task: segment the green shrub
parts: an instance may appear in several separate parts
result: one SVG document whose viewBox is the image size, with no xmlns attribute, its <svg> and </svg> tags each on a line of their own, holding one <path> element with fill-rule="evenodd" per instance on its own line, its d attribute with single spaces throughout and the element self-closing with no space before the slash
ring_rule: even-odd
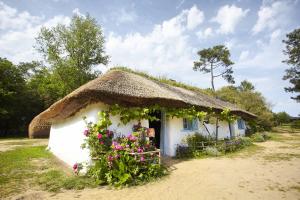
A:
<svg viewBox="0 0 300 200">
<path fill-rule="evenodd" d="M 253 142 L 264 142 L 265 140 L 263 135 L 259 133 L 256 133 L 252 135 L 251 138 Z"/>
<path fill-rule="evenodd" d="M 296 120 L 296 121 L 291 122 L 290 127 L 293 129 L 300 129 L 300 120 Z"/>
<path fill-rule="evenodd" d="M 241 137 L 239 138 L 240 140 L 243 147 L 244 145 L 244 147 L 252 145 L 252 141 L 251 138 L 247 137 Z"/>
<path fill-rule="evenodd" d="M 209 146 L 205 149 L 205 153 L 210 156 L 220 156 L 221 154 L 216 147 L 210 146 Z"/>
<path fill-rule="evenodd" d="M 155 178 L 163 176 L 166 172 L 165 168 L 160 164 L 158 154 L 154 153 L 145 153 L 156 150 L 155 146 L 149 141 L 145 139 L 146 132 L 146 128 L 140 127 L 140 124 L 133 127 L 135 132 L 134 132 L 126 137 L 121 135 L 121 136 L 114 138 L 112 131 L 108 130 L 108 128 L 111 124 L 108 112 L 99 112 L 100 120 L 96 123 L 87 123 L 87 130 L 84 131 L 84 135 L 86 136 L 85 143 L 82 147 L 85 148 L 89 148 L 90 154 L 94 161 L 88 168 L 87 175 L 95 180 L 99 184 L 107 184 L 115 186 L 134 185 L 149 181 Z M 74 172 L 78 174 L 81 164 L 76 162 L 73 167 Z"/>
<path fill-rule="evenodd" d="M 240 149 L 243 149 L 244 147 L 252 145 L 252 142 L 250 138 L 248 137 L 239 137 L 229 140 L 224 140 L 224 142 L 220 143 L 218 143 L 217 147 L 220 152 L 227 153 L 234 152 Z"/>
<path fill-rule="evenodd" d="M 271 135 L 267 132 L 262 132 L 261 134 L 266 142 L 266 140 L 269 140 L 271 139 Z"/>
<path fill-rule="evenodd" d="M 205 136 L 200 133 L 197 133 L 196 131 L 196 133 L 188 135 L 183 139 L 183 143 L 187 144 L 189 148 L 196 149 L 198 147 L 201 142 L 205 142 L 208 145 L 213 143 L 215 141 L 212 138 Z"/>
</svg>

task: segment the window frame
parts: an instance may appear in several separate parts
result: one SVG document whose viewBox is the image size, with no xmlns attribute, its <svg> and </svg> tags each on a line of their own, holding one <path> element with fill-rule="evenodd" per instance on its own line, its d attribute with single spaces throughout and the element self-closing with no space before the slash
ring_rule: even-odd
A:
<svg viewBox="0 0 300 200">
<path fill-rule="evenodd" d="M 239 131 L 240 130 L 244 130 L 245 128 L 245 123 L 243 119 L 237 119 L 237 123 Z"/>
<path fill-rule="evenodd" d="M 183 130 L 186 131 L 191 131 L 198 130 L 198 122 L 197 118 L 192 118 L 194 119 L 190 120 L 187 118 L 183 118 Z"/>
</svg>

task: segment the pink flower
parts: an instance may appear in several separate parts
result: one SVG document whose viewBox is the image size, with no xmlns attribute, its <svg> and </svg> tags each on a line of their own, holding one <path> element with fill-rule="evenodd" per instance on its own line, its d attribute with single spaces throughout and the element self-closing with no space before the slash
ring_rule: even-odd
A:
<svg viewBox="0 0 300 200">
<path fill-rule="evenodd" d="M 113 156 L 110 155 L 109 154 L 108 159 L 110 162 L 113 161 L 114 157 L 113 159 Z"/>
<path fill-rule="evenodd" d="M 145 160 L 144 156 L 143 155 L 140 159 L 141 162 L 144 162 Z"/>
<path fill-rule="evenodd" d="M 102 141 L 100 141 L 100 144 L 103 145 L 105 143 Z"/>
<path fill-rule="evenodd" d="M 131 134 L 130 134 L 127 136 L 128 140 L 132 141 L 136 141 L 137 138 Z"/>
<path fill-rule="evenodd" d="M 123 146 L 122 146 L 118 144 L 116 145 L 115 145 L 114 149 L 117 150 L 123 150 Z"/>
<path fill-rule="evenodd" d="M 87 136 L 89 135 L 89 130 L 85 129 L 87 130 L 84 130 L 84 135 Z"/>
<path fill-rule="evenodd" d="M 143 149 L 139 147 L 137 151 L 139 152 L 137 153 L 142 153 L 143 151 Z"/>
<path fill-rule="evenodd" d="M 76 162 L 73 166 L 73 170 L 77 170 L 78 168 L 78 164 Z"/>
<path fill-rule="evenodd" d="M 101 139 L 103 137 L 101 133 L 98 133 L 98 137 L 97 135 L 98 139 Z"/>
</svg>

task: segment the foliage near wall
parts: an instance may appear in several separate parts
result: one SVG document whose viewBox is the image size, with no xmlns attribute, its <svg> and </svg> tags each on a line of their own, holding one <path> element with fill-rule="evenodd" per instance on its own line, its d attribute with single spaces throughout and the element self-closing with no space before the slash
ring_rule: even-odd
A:
<svg viewBox="0 0 300 200">
<path fill-rule="evenodd" d="M 220 88 L 222 89 L 217 90 L 217 94 L 220 99 L 233 103 L 237 105 L 243 109 L 257 115 L 258 119 L 255 121 L 249 123 L 254 132 L 258 131 L 269 130 L 274 126 L 273 114 L 271 110 L 271 107 L 261 93 L 257 91 L 255 91 L 254 87 L 251 83 L 247 81 L 243 81 L 240 86 L 236 87 L 232 86 L 227 86 Z"/>
<path fill-rule="evenodd" d="M 121 135 L 123 136 L 114 137 L 112 131 L 108 130 L 108 128 L 111 124 L 109 117 L 111 112 L 103 111 L 99 113 L 99 121 L 96 123 L 87 123 L 87 128 L 83 133 L 86 137 L 85 142 L 82 147 L 90 149 L 90 155 L 93 161 L 92 163 L 87 166 L 88 170 L 87 174 L 96 180 L 98 184 L 107 184 L 116 186 L 133 185 L 139 184 L 163 176 L 166 172 L 164 168 L 160 163 L 159 154 L 153 153 L 156 149 L 154 145 L 150 141 L 145 139 L 146 129 L 138 125 L 133 127 L 133 133 L 127 136 Z M 73 168 L 77 175 L 83 163 L 75 163 Z"/>
</svg>

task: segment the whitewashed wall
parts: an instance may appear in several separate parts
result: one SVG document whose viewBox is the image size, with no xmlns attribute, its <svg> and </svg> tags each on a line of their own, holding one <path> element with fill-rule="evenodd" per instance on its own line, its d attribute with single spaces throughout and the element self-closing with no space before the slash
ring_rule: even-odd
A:
<svg viewBox="0 0 300 200">
<path fill-rule="evenodd" d="M 108 105 L 101 103 L 96 103 L 88 106 L 80 111 L 74 116 L 56 123 L 53 123 L 51 127 L 48 147 L 51 152 L 64 162 L 71 166 L 77 162 L 83 162 L 90 161 L 89 155 L 89 151 L 81 148 L 81 145 L 84 141 L 85 137 L 82 132 L 86 129 L 86 125 L 82 118 L 86 116 L 88 122 L 96 122 L 98 119 L 98 112 L 104 110 L 108 110 Z M 182 139 L 187 135 L 197 132 L 201 133 L 204 135 L 209 135 L 205 128 L 201 123 L 198 123 L 198 130 L 189 131 L 183 129 L 183 122 L 182 118 L 170 118 L 165 120 L 165 124 L 163 129 L 166 132 L 161 135 L 161 140 L 163 140 L 163 145 L 162 149 L 164 154 L 170 156 L 175 156 L 177 144 L 182 143 Z M 132 132 L 132 128 L 134 124 L 137 124 L 137 121 L 132 121 L 125 125 L 120 122 L 119 116 L 111 116 L 112 125 L 108 128 L 113 131 L 118 135 L 123 134 L 127 135 Z M 219 133 L 219 138 L 223 138 L 230 137 L 228 122 L 220 122 Z M 235 136 L 245 135 L 245 130 L 239 130 L 236 121 L 233 125 L 233 131 Z M 215 131 L 215 125 L 211 124 L 207 124 L 206 126 L 211 134 Z M 143 127 L 149 127 L 148 120 L 142 120 L 141 122 Z"/>
<path fill-rule="evenodd" d="M 183 125 L 183 119 L 181 118 L 170 118 L 166 120 L 166 131 L 164 139 L 164 153 L 169 156 L 175 156 L 176 152 L 177 145 L 182 143 L 183 138 L 188 135 L 193 134 L 196 132 L 200 133 L 203 135 L 208 136 L 208 133 L 204 126 L 199 122 L 198 123 L 198 130 L 184 130 Z M 230 134 L 228 122 L 221 121 L 220 123 L 219 121 L 218 138 L 220 139 L 225 138 L 229 138 Z M 233 125 L 234 128 L 233 133 L 237 133 L 236 136 L 238 136 L 244 134 L 244 130 L 239 130 L 237 126 L 237 125 L 236 121 Z M 208 129 L 211 135 L 215 132 L 215 125 L 211 124 L 206 124 L 207 129 Z"/>
<path fill-rule="evenodd" d="M 85 137 L 82 132 L 86 129 L 86 125 L 82 118 L 86 116 L 88 122 L 96 122 L 98 119 L 98 112 L 102 110 L 107 110 L 108 106 L 102 103 L 96 103 L 88 106 L 77 113 L 76 115 L 59 122 L 53 123 L 51 127 L 48 147 L 51 152 L 60 159 L 68 164 L 68 165 L 73 166 L 74 163 L 79 162 L 90 162 L 89 151 L 81 148 L 81 145 L 84 141 Z M 127 124 L 126 126 L 121 123 L 118 116 L 111 117 L 112 125 L 108 128 L 118 134 L 122 133 L 127 135 L 132 132 L 132 128 L 134 124 L 137 124 L 137 121 L 133 121 Z M 142 126 L 147 127 L 149 126 L 148 120 L 141 120 Z"/>
</svg>

